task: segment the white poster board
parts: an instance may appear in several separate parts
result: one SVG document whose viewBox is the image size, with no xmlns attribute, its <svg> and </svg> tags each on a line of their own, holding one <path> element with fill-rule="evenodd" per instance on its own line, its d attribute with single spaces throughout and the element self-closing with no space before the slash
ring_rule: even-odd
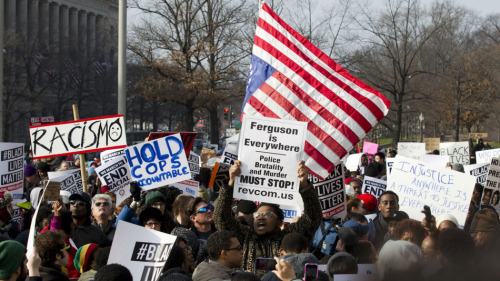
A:
<svg viewBox="0 0 500 281">
<path fill-rule="evenodd" d="M 125 128 L 122 114 L 121 115 L 109 116 L 57 123 L 53 124 L 30 127 L 31 146 L 33 154 L 33 158 L 36 159 L 47 157 L 53 157 L 66 155 L 99 151 L 109 149 L 125 148 L 127 144 Z"/>
<path fill-rule="evenodd" d="M 242 124 L 238 154 L 241 162 L 241 175 L 236 178 L 233 197 L 242 199 L 288 205 L 299 196 L 299 180 L 297 176 L 297 168 L 303 154 L 305 142 L 305 135 L 308 123 L 281 119 L 245 116 Z"/>
<path fill-rule="evenodd" d="M 199 174 L 200 170 L 200 156 L 195 153 L 192 151 L 191 150 L 188 159 L 189 168 L 191 172 L 192 178 Z"/>
<path fill-rule="evenodd" d="M 194 197 L 198 197 L 199 183 L 198 181 L 190 180 L 185 180 L 180 182 L 169 184 L 172 186 L 182 191 L 184 195 L 185 194 L 188 194 Z"/>
<path fill-rule="evenodd" d="M 421 160 L 423 155 L 426 153 L 425 148 L 425 143 L 409 142 L 399 142 L 398 145 L 398 155 L 404 156 L 413 159 L 417 160 Z"/>
<path fill-rule="evenodd" d="M 469 143 L 467 142 L 450 142 L 448 143 L 440 143 L 440 155 L 446 155 L 450 156 L 450 160 L 451 164 L 457 164 L 468 165 L 470 162 L 469 147 Z"/>
<path fill-rule="evenodd" d="M 80 169 L 72 169 L 70 170 L 61 171 L 53 172 L 48 172 L 48 176 L 50 180 L 56 181 L 61 183 L 61 189 L 69 192 L 72 194 L 81 194 L 83 191 L 83 184 L 81 178 L 81 173 Z"/>
<path fill-rule="evenodd" d="M 398 194 L 399 200 L 400 210 L 408 213 L 409 217 L 421 221 L 425 215 L 421 212 L 424 205 L 428 205 L 433 215 L 437 217 L 443 214 L 451 214 L 456 217 L 460 225 L 464 225 L 476 180 L 475 177 L 449 169 L 441 168 L 402 156 L 397 155 L 388 182 L 387 190 L 391 190 Z"/>
<path fill-rule="evenodd" d="M 484 186 L 485 185 L 490 165 L 490 163 L 480 163 L 482 164 L 465 165 L 464 168 L 464 172 L 473 176 L 476 177 L 476 183 L 479 183 Z"/>
<path fill-rule="evenodd" d="M 132 181 L 137 181 L 139 186 L 144 190 L 148 190 L 185 180 L 191 179 L 191 175 L 189 167 L 180 134 L 176 134 L 157 139 L 126 148 L 125 150 L 132 176 Z"/>
<path fill-rule="evenodd" d="M 367 193 L 372 195 L 376 197 L 378 201 L 381 194 L 386 191 L 387 183 L 386 181 L 380 179 L 367 176 L 365 176 L 364 179 L 362 187 L 362 194 Z"/>
<path fill-rule="evenodd" d="M 444 168 L 446 168 L 448 163 L 450 163 L 450 157 L 447 155 L 440 155 L 424 154 L 422 158 L 422 162 L 423 162 L 437 166 Z"/>
<path fill-rule="evenodd" d="M 102 163 L 105 164 L 112 161 L 113 160 L 118 157 L 124 158 L 126 162 L 127 160 L 126 155 L 124 149 L 115 149 L 111 150 L 108 150 L 101 152 L 100 157 Z"/>
<path fill-rule="evenodd" d="M 500 211 L 500 202 L 499 204 L 500 196 L 500 158 L 493 157 L 491 161 L 485 185 L 484 186 L 482 201 L 482 204 L 490 205 L 496 209 L 497 213 Z M 489 195 L 489 199 L 486 197 Z"/>
<path fill-rule="evenodd" d="M 500 155 L 500 148 L 498 149 L 493 149 L 489 150 L 477 151 L 475 152 L 476 156 L 476 162 L 477 164 L 481 163 L 485 163 L 489 164 L 490 163 L 492 158 L 495 157 L 499 157 Z"/>
<path fill-rule="evenodd" d="M 284 222 L 290 222 L 297 216 L 301 216 L 303 212 L 304 206 L 303 208 L 303 203 L 302 198 L 297 198 L 295 203 L 290 205 L 280 205 L 280 207 L 283 212 L 284 218 Z"/>
<path fill-rule="evenodd" d="M 96 168 L 96 172 L 102 183 L 102 185 L 107 185 L 110 192 L 113 192 L 116 196 L 116 204 L 117 206 L 127 198 L 131 195 L 130 190 L 131 175 L 130 168 L 127 161 L 123 157 L 119 156 L 114 158 L 106 163 Z"/>
<path fill-rule="evenodd" d="M 389 177 L 391 173 L 395 158 L 386 158 L 385 163 L 386 161 L 386 171 L 387 177 Z"/>
<path fill-rule="evenodd" d="M 155 281 L 160 277 L 162 269 L 168 257 L 177 237 L 172 235 L 150 229 L 123 221 L 119 221 L 112 244 L 108 260 L 108 264 L 116 263 L 124 266 L 128 268 L 133 276 L 133 280 L 140 281 Z"/>
<path fill-rule="evenodd" d="M 346 168 L 350 171 L 357 171 L 358 167 L 361 163 L 361 158 L 363 154 L 364 153 L 358 153 L 356 154 L 352 154 L 348 156 L 346 161 L 345 164 Z"/>
<path fill-rule="evenodd" d="M 333 216 L 337 216 L 343 218 L 347 215 L 346 200 L 346 194 L 344 186 L 345 179 L 343 165 L 341 164 L 337 164 L 331 174 L 326 178 L 322 180 L 313 175 L 309 175 L 309 179 L 313 185 L 315 189 L 319 199 L 324 217 Z"/>
</svg>

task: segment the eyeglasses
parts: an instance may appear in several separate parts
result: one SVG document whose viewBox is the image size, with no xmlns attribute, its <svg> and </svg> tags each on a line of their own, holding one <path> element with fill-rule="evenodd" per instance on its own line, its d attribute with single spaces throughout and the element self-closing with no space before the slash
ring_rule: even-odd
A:
<svg viewBox="0 0 500 281">
<path fill-rule="evenodd" d="M 253 215 L 254 218 L 257 218 L 262 215 L 265 218 L 271 218 L 273 216 L 277 217 L 277 215 L 270 211 L 265 211 L 267 212 L 254 212 Z"/>
<path fill-rule="evenodd" d="M 153 227 L 152 228 L 156 226 L 160 226 L 163 224 L 160 222 L 149 222 L 145 224 L 149 227 Z"/>
<path fill-rule="evenodd" d="M 106 202 L 96 202 L 95 205 L 96 207 L 100 207 L 102 204 L 104 207 L 108 207 L 109 206 L 109 202 L 105 201 Z"/>
<path fill-rule="evenodd" d="M 74 205 L 77 204 L 79 206 L 85 206 L 86 204 L 85 202 L 77 200 L 71 200 L 70 203 L 70 205 Z"/>
<path fill-rule="evenodd" d="M 211 208 L 208 204 L 207 206 L 205 206 L 197 210 L 198 211 L 194 214 L 202 213 L 206 213 L 211 210 Z"/>
<path fill-rule="evenodd" d="M 226 251 L 236 250 L 241 251 L 242 249 L 241 244 L 236 247 L 231 248 L 227 249 L 224 250 Z"/>
<path fill-rule="evenodd" d="M 66 251 L 70 249 L 70 245 L 68 245 L 66 246 L 59 251 L 63 252 Z"/>
</svg>

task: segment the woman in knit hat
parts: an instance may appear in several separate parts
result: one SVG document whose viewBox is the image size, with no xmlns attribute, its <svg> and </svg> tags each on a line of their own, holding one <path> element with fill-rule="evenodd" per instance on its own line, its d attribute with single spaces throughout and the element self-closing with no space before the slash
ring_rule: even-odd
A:
<svg viewBox="0 0 500 281">
<path fill-rule="evenodd" d="M 101 248 L 96 244 L 86 244 L 78 249 L 74 259 L 74 266 L 81 274 L 79 281 L 89 281 L 94 280 L 94 277 L 97 271 L 97 265 L 95 259 L 96 255 Z"/>
</svg>

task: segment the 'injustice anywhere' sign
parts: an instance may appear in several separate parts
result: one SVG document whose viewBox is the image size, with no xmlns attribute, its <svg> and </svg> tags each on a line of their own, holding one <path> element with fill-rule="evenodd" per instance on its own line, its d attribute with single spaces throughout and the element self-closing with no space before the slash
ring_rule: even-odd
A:
<svg viewBox="0 0 500 281">
<path fill-rule="evenodd" d="M 248 200 L 266 202 L 289 205 L 298 196 L 299 182 L 297 175 L 297 166 L 303 155 L 307 123 L 273 118 L 259 118 L 251 116 L 245 116 L 242 126 L 237 155 L 242 163 L 241 168 L 241 175 L 235 180 L 234 197 Z"/>
</svg>

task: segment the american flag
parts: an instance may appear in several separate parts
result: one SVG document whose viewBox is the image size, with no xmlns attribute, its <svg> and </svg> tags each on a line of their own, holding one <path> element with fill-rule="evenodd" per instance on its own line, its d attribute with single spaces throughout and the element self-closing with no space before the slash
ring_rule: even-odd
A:
<svg viewBox="0 0 500 281">
<path fill-rule="evenodd" d="M 91 68 L 95 74 L 101 75 L 105 74 L 106 70 L 102 64 L 98 61 L 95 61 L 91 64 Z"/>
<path fill-rule="evenodd" d="M 46 73 L 51 77 L 55 77 L 56 75 L 56 71 L 51 67 L 50 66 L 47 61 L 48 61 L 48 57 L 46 53 L 47 52 L 42 53 L 38 52 L 34 52 L 32 56 L 32 58 L 34 62 L 40 69 Z"/>
<path fill-rule="evenodd" d="M 78 62 L 77 64 L 73 63 L 73 60 L 69 57 L 68 57 L 64 60 L 64 64 L 66 69 L 69 73 L 75 83 L 75 84 L 80 85 L 82 82 Z"/>
<path fill-rule="evenodd" d="M 308 122 L 308 131 L 305 144 L 306 164 L 310 172 L 321 178 L 326 178 L 343 157 L 388 113 L 390 102 L 380 93 L 352 76 L 332 59 L 284 22 L 265 2 L 261 7 L 254 42 L 245 98 L 242 110 L 244 114 Z"/>
</svg>

